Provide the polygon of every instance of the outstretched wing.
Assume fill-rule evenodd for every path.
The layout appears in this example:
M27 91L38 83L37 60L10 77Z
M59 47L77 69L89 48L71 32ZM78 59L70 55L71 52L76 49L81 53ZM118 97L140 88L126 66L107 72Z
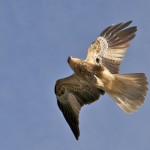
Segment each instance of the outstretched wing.
M96 64L103 65L108 68L111 73L118 73L119 71L119 67L121 63L126 51L129 46L129 42L135 37L135 33L137 30L136 26L132 27L126 28L132 21L129 21L125 23L124 22L114 25L112 25L103 30L96 40L92 43L88 49L88 53L87 56L86 61Z
M94 87L90 85L84 81L83 80L81 84L81 81L77 79L75 75L72 75L68 77L63 79L57 80L55 87L55 93L57 97L57 102L58 106L62 112L66 120L70 127L76 138L77 140L80 134L79 127L79 114L81 107L85 104L89 104L97 100L100 96L100 94L104 95L104 91L101 90Z

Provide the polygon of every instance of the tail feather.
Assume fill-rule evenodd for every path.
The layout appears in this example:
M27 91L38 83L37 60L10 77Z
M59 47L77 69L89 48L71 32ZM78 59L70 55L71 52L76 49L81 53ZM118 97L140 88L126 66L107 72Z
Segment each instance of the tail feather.
M115 101L118 106L123 110L128 113L132 113L140 107L144 102L145 97L147 93L148 88L147 87L148 83L145 74L141 73L137 73L135 74L114 74L115 78L114 83L115 87L111 90L106 91Z

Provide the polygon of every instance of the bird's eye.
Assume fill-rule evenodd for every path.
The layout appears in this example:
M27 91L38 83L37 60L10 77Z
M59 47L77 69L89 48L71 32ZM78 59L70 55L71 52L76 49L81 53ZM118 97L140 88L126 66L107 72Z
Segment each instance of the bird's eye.
M98 58L96 58L96 62L99 63L100 61L100 59Z

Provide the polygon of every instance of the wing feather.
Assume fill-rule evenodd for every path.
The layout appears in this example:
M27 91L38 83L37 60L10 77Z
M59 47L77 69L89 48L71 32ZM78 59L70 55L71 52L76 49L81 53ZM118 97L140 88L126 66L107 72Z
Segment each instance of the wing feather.
M119 68L124 56L126 51L129 46L129 42L135 37L135 33L137 30L136 26L127 28L126 27L131 24L132 21L130 21L123 23L119 23L115 25L111 25L101 32L100 36L96 39L88 49L88 53L87 56L86 61L88 61L95 64L103 65L108 68L111 73L117 73L119 72Z
M57 103L59 108L62 112L65 118L73 133L77 140L80 134L79 125L79 115L81 107L85 104L89 104L95 101L99 98L101 94L103 95L104 93L105 92L92 86L85 82L85 81L81 83L81 81L77 79L75 75L72 75L68 77L63 79L57 80L55 87L55 91L57 98Z
M59 107L63 114L65 119L69 125L77 140L80 134L79 128L78 124L79 126L79 122L78 120L79 114L81 107L80 103L77 100L75 96L70 93L69 95L65 95L67 96L67 100L64 102L62 102L63 99L58 97L57 100L58 107ZM69 102L68 100L69 98Z

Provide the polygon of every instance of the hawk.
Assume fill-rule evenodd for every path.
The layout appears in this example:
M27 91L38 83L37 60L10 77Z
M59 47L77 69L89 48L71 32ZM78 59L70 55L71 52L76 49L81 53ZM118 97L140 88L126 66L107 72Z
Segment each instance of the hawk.
M109 95L122 110L130 114L137 110L143 103L148 90L147 86L148 84L146 75L144 73L122 74L119 73L119 68L124 56L126 51L129 46L130 42L135 36L137 30L137 26L128 27L132 21L128 21L109 26L101 32L101 33L93 43L89 46L87 56L85 60L77 59L79 58L69 57L68 59L68 63L74 72L71 76L61 79L57 80L55 87L55 92L57 99L57 103L59 108L62 112L64 117L69 125L76 139L78 140L80 134L79 127L79 115L81 107L87 104L93 103L95 101L99 99L102 94L103 96L105 92Z

